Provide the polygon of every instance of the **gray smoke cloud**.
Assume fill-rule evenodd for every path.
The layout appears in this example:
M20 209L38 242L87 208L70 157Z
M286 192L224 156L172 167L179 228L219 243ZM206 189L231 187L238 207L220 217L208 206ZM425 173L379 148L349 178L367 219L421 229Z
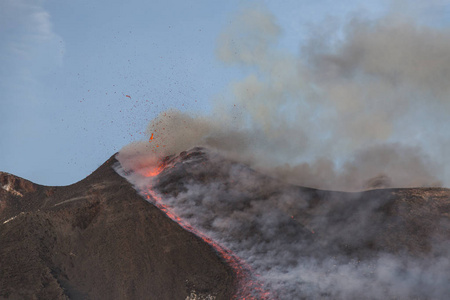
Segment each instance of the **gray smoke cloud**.
M256 169L299 185L338 190L360 190L368 187L378 178L384 178L383 186L403 187L449 185L446 170L450 162L445 152L450 145L448 122L450 87L446 82L450 71L450 30L431 27L394 14L379 19L369 20L356 15L341 24L325 23L315 27L307 40L302 43L299 55L295 55L277 47L282 31L271 13L259 6L246 9L236 16L218 39L217 57L227 64L245 69L248 75L240 81L231 83L228 92L216 106L215 112L206 116L194 116L174 110L161 113L147 128L149 138L153 135L153 140L133 144L122 149L120 155L131 156L137 152L160 157L198 146L205 146L219 150L230 158L249 164Z
M217 243L228 248L247 263L275 299L445 299L450 292L450 258L449 247L444 242L450 233L450 224L447 218L427 220L430 207L415 207L413 212L408 204L413 198L397 201L395 211L406 211L407 216L397 212L395 217L385 209L392 204L390 190L376 190L364 193L344 193L307 189L289 185L256 172L242 164L232 162L216 152L194 149L175 159L175 163L169 163L168 168L155 177L147 177L134 173L125 176L146 196L149 190L156 192L160 202L173 214ZM425 236L420 236L420 230L408 232L405 221L425 225L431 229L437 223L443 236L439 236L432 232ZM406 220L414 215L421 220ZM433 207L446 204L432 203ZM149 198L150 202L156 203L154 198ZM422 193L419 197L428 197Z

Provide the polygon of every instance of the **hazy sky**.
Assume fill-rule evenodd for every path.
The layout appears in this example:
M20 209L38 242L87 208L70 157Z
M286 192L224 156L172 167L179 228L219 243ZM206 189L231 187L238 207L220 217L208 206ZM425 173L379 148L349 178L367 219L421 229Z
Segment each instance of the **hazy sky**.
M130 1L0 0L0 129L0 170L12 173L41 184L62 185L73 183L85 177L113 154L132 141L144 138L143 132L148 122L160 112L172 107L185 111L204 113L211 108L211 101L224 92L231 81L240 79L245 71L225 65L216 58L217 39L234 15L245 6L257 4L264 6L273 13L283 32L280 46L296 54L310 27L334 18L343 19L357 13L375 16L390 10L396 10L438 27L449 27L447 1L383 1L315 1L221 1L199 0Z

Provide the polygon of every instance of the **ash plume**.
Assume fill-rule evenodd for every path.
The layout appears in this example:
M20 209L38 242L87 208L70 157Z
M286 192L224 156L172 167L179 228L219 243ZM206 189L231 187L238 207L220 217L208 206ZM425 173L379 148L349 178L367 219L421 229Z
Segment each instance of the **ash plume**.
M161 157L197 146L205 146L219 150L231 158L236 159L266 173L274 173L292 183L321 188L344 190L362 190L374 178L384 176L389 179L384 182L396 187L435 186L448 183L446 167L450 163L445 151L449 147L450 139L446 130L450 91L446 78L450 71L450 31L417 24L411 20L390 15L380 19L369 20L356 16L343 23L317 26L303 43L298 56L276 47L282 31L271 13L259 7L242 11L224 31L218 40L217 55L224 63L245 69L248 75L240 81L231 83L228 91L211 115L195 116L175 110L164 112L149 124L147 129L150 140L125 147L120 155L137 152Z

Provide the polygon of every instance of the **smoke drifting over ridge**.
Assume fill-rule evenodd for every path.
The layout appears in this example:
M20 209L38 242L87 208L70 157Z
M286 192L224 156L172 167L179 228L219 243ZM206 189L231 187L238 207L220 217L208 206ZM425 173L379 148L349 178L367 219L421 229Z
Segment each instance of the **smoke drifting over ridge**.
M292 186L256 172L242 164L235 163L210 150L196 148L165 159L163 168L154 172L145 165L128 172L119 165L115 168L121 175L128 179L147 200L157 206L162 206L169 217L182 224L185 228L203 236L228 249L247 264L255 277L250 277L238 291L239 299L445 299L449 292L450 268L448 240L450 232L448 213L450 192L445 189L386 189L357 193L332 192ZM260 281L268 293L260 294L258 290L245 288L255 280Z
M262 7L243 10L229 25L218 39L217 55L224 63L244 68L248 75L241 80L231 84L227 94L223 96L211 115L195 117L176 110L164 112L148 125L148 137L154 139L130 145L121 150L118 158L125 168L133 168L133 164L186 150L194 146L205 146L216 149L234 159L248 164L257 169L284 179L291 183L329 189L348 190L362 190L375 181L381 186L406 187L448 185L445 172L449 162L445 150L450 144L446 114L449 110L450 89L447 80L450 70L450 31L417 24L410 20L391 15L375 20L369 20L356 16L341 24L327 23L315 28L307 40L301 44L299 56L277 48L282 29L276 24L274 16Z

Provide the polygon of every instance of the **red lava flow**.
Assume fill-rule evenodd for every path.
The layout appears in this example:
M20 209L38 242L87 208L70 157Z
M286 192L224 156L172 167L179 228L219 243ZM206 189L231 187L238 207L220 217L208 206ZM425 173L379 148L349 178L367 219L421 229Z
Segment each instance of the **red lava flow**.
M148 187L146 191L141 191L145 196L146 200L153 204L166 214L171 219L176 222L185 229L193 233L211 246L235 271L237 283L237 291L233 299L252 300L267 300L276 298L269 292L264 289L262 283L254 279L251 267L246 264L243 260L239 258L230 250L220 245L204 234L189 224L173 212L168 205L164 204L161 196L156 193L151 187ZM145 173L144 176L151 178L156 176L162 172L166 167L161 163L159 166Z

